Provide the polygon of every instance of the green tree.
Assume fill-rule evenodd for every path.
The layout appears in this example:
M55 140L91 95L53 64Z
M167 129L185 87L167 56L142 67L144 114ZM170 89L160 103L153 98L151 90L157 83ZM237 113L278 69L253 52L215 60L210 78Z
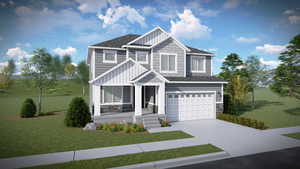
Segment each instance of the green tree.
M15 61L12 59L11 58L8 62L8 66L10 75L11 76L15 73L16 69Z
M246 61L245 64L248 75L248 79L249 89L251 91L252 95L252 107L254 107L255 96L254 89L259 86L258 85L260 82L261 78L264 74L265 66L262 65L257 57L258 56L249 56Z
M7 88L11 85L11 81L10 70L8 66L6 66L2 68L0 72L0 88L4 88L3 89Z
M57 76L65 74L64 73L63 66L62 64L59 56L54 56L52 60L52 66L53 78L56 79L57 79Z
M276 69L274 79L273 77L274 82L271 86L271 89L275 92L283 96L290 96L294 97L299 100L300 100L300 34L298 34L290 41L286 51L282 52L280 56L279 57L279 61L280 59L281 63Z
M241 76L241 75L240 75L233 76L228 85L228 90L230 94L231 101L234 105L234 113L238 113L238 112L240 109L241 105L245 104L245 103L247 99L248 87L247 82L247 78Z
M233 76L240 75L246 77L248 76L246 69L244 68L244 64L242 60L240 59L239 55L235 53L232 53L227 56L226 57L223 63L221 68L222 72L218 75L225 80L230 81L230 80Z
M66 65L64 71L65 69L65 76L67 76L70 80L73 76L74 77L76 69L76 67L72 64L71 63Z
M45 88L55 85L55 79L53 79L52 64L51 66L52 60L52 56L45 50L47 49L37 49L33 51L33 55L30 59L25 65L22 70L22 75L28 78L31 78L33 82L35 87L38 88L39 92L38 107L38 113L40 114L42 111L42 96Z
M69 55L64 55L62 59L63 71L67 65L70 64L71 64L72 60L71 61L71 56Z
M85 88L88 84L89 78L89 68L85 61L83 61L79 63L77 67L76 76L77 74L77 80L79 80L82 86L82 94L84 97L85 93Z

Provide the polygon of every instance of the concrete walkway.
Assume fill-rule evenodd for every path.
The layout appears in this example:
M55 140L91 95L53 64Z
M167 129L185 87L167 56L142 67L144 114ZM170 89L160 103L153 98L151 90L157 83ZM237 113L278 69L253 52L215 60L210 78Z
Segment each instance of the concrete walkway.
M259 130L227 122L220 120L192 120L194 121L189 121L173 123L172 127L164 128L151 129L150 132L170 131L175 130L181 130L190 134L194 136L200 141L204 142L208 142L220 148L229 153L232 157L241 156L260 153L265 152L278 150L300 146L300 140L298 140L281 135L283 134L300 132L300 127L295 127L275 129L265 130Z
M183 139L167 141L155 142L129 145L108 147L106 148L98 148L92 149L63 152L35 155L19 157L0 159L0 168L7 169L21 168L42 165L46 165L58 163L68 162L76 160L86 160L99 158L110 157L121 155L131 154L145 152L169 149L183 147L193 146L205 144L208 144L208 142L204 142L204 140L200 140L196 138L190 138L188 139Z

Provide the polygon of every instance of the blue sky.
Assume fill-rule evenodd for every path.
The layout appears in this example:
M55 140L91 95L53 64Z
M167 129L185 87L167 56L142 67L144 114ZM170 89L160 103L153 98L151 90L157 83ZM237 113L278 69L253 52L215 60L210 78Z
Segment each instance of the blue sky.
M165 0L161 1L157 0L134 0L128 1L124 0L28 0L24 1L10 0L0 1L0 67L7 64L7 60L13 58L17 63L19 69L22 64L22 58L29 58L34 48L46 48L50 53L60 55L71 54L74 63L84 60L87 54L87 46L96 43L129 33L142 34L157 26L161 27L185 44L215 53L214 64L214 74L218 73L223 59L227 55L233 52L237 53L244 59L251 55L257 55L262 63L272 68L278 65L278 54L283 51L291 38L300 32L300 0L223 0L195 0L185 1Z

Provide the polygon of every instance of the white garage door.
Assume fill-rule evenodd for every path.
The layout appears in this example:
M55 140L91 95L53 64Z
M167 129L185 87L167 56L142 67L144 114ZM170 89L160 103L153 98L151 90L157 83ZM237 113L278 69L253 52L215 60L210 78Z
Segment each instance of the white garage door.
M185 92L187 93L168 93L167 96L167 108L166 112L167 116L167 120L172 121L182 121L186 120L205 119L212 119L216 118L215 101L215 92L201 92L197 93L191 92L192 93Z

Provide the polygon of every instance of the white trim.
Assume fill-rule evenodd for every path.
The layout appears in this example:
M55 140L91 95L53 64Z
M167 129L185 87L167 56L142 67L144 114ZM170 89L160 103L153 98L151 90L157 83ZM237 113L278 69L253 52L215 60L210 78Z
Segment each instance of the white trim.
M222 83L221 90L221 101L223 104L223 85Z
M141 64L148 64L149 62L148 63L149 52L147 51L135 51L135 58L136 62L140 63ZM138 61L138 57L139 53L146 53L146 60L144 61Z
M103 50L103 63L111 63L116 64L117 62L117 51L115 50ZM106 60L106 52L113 52L114 54L114 60Z
M177 53L159 53L160 59L160 63L159 61L160 65L160 71L162 73L178 73L177 70L178 63L177 62ZM175 55L175 70L173 71L164 71L161 69L162 67L162 55Z
M104 49L117 50L125 50L127 49L121 48L109 47L95 46L88 46L88 48L99 49Z
M194 55L207 56L215 56L215 54L209 54L195 53L189 53L188 51L187 55Z
M222 104L224 102L216 102L216 104Z
M169 80L168 80L163 76L154 70L151 70L149 71L136 79L130 82L136 83L134 82L137 82L148 75L148 74L152 73L156 74L159 79L165 82L169 82ZM149 84L148 82L147 84Z
M92 77L94 80L95 76L95 64L96 60L95 62L96 58L95 55L96 57L95 53L95 49L92 49L92 60L91 58L92 64L91 62L92 68Z
M139 40L140 39L141 39L151 33L158 29L158 27L155 27L155 28L146 33L141 36L140 36L137 38L133 40L126 44L128 44L129 45Z
M117 83L112 84L106 83L108 84L101 84L101 86L133 86L133 84L129 83L115 84Z
M151 63L150 68L153 69L153 49L151 48L150 61L151 61L150 65Z
M188 93L186 94L191 93L215 93L216 95L216 91L166 91L166 94L170 94L175 93L176 94L177 93L181 94Z
M171 81L168 83L199 83L203 84L201 83L208 84L226 84L229 82L225 82L211 81Z
M124 64L130 61L132 61L132 62L141 66L142 66L145 71L147 70L145 67L135 61L131 58L129 58L124 61L113 67L105 72L94 79L89 81L89 83L92 83L98 80L102 77L114 70L118 68Z
M145 108L146 107L146 89L145 86L142 86L143 91L142 91L142 95L144 95L143 100L144 100L144 104L143 107ZM144 93L144 94L143 94Z
M151 49L151 46L144 46L130 45L124 45L121 47L128 48L132 48L145 49Z
M129 49L126 49L126 59L130 58L129 57Z
M190 62L191 68L191 72L194 73L206 73L206 57L204 56L195 56L191 55L190 58L191 56ZM193 66L192 63L193 58L197 58L196 59L200 58L204 59L203 64L203 70L193 70Z
M129 104L133 104L132 96L130 96L130 102L123 102L124 90L124 86L119 86L119 87L123 87L120 89L122 89L120 102L112 102L104 103L104 89L102 88L100 88L101 96L102 96L101 99L102 99L100 103L100 105L118 105ZM116 87L118 86L103 86L106 87ZM132 87L130 87L130 95L132 92L131 93ZM114 99L112 96L112 100L114 100ZM125 87L129 87L127 86L125 86ZM115 95L111 95L113 96Z
M213 58L211 56L210 61L211 59L211 76L213 76Z
M159 86L163 83L134 83L141 86Z
M187 57L185 49L184 51L184 77L188 76L187 75L187 62L186 64Z

